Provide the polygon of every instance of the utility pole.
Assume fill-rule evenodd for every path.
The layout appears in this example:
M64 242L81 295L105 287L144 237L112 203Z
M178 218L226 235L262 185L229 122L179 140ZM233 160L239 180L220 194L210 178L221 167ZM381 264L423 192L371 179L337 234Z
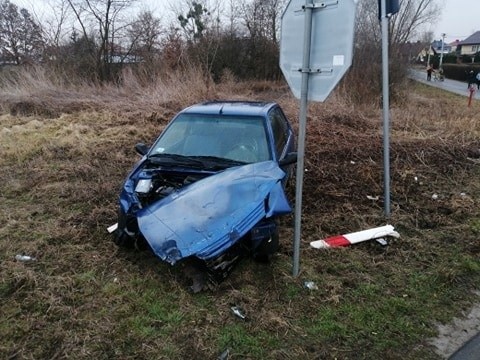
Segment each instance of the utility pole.
M431 46L430 44L428 48L427 61L427 69L430 65L430 58Z
M445 38L446 34L444 33L442 33L442 44L440 58L439 66L439 70L442 69L443 56L444 50L444 46Z

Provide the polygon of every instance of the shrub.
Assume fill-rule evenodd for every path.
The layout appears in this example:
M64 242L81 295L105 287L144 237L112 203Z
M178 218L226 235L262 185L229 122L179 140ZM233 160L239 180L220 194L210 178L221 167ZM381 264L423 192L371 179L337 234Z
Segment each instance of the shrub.
M445 75L447 78L459 81L466 81L469 72L473 70L475 73L480 72L480 64L444 64L443 67Z

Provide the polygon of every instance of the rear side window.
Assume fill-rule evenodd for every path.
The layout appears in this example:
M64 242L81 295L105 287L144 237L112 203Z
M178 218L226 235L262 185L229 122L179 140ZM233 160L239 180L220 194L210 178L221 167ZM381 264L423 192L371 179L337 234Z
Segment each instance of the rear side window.
M274 108L269 114L269 118L271 125L275 142L275 151L278 159L280 158L283 152L287 142L288 138L288 128L287 121L282 111L278 108Z

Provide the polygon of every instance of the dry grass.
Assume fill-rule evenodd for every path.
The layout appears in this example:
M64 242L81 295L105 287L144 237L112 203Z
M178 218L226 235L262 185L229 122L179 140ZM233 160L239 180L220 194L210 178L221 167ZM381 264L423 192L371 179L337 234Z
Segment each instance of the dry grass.
M116 202L122 181L137 158L132 146L139 141L150 143L178 109L204 99L221 98L268 99L278 101L297 127L298 104L283 83L238 83L226 73L223 83L208 86L206 80L194 73L177 75L147 86L126 73L123 87L99 87L63 83L35 75L20 74L16 83L6 84L0 89L3 113L0 117L0 240L0 354L7 358L212 359L228 348L232 359L419 359L437 359L426 339L435 334L435 323L447 321L475 299L470 292L480 282L479 243L480 223L478 205L480 190L478 179L480 104L467 108L465 99L413 84L401 106L392 106L392 223L403 236L384 249L371 242L338 251L321 252L309 247L308 241L383 224L382 134L380 109L346 101L341 89L323 104L310 104L308 116L306 167L302 236L301 273L298 278L291 277L292 216L281 221L282 248L270 266L245 260L219 288L211 292L194 295L187 290L178 269L165 265L150 253L118 251L104 229L116 220ZM244 322L233 316L229 306L238 305L245 309L249 320ZM32 263L15 262L14 255L24 253L38 258ZM316 281L319 291L307 291L302 285L304 280ZM368 200L366 195L379 196L379 201Z
M0 74L0 109L5 113L16 115L37 115L54 118L66 113L76 112L80 110L108 110L115 113L137 113L141 111L147 113L154 113L163 108L176 112L183 107L197 102L222 98L239 99L255 97L259 94L285 92L285 85L264 81L245 83L239 83L230 75L226 74L222 83L216 84L203 76L201 71L194 68L182 71L172 71L152 82L142 81L127 69L122 73L121 85L107 84L101 86L89 83L87 84L76 81L66 82L63 77L48 73L43 69L39 67L27 71L13 70L7 74Z

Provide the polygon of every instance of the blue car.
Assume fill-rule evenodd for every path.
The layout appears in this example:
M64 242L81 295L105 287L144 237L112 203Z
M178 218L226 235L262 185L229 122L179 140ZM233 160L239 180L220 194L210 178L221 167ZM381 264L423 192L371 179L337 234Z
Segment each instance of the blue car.
M173 265L179 262L187 262L202 268L216 281L225 277L239 258L247 254L259 259L269 259L278 247L278 231L275 217L292 212L284 190L296 159L292 127L278 104L269 102L212 101L191 106L177 114L150 148L143 144L136 144L136 150L142 157L127 177L120 195L118 225L114 234L114 240L117 245L127 247L141 246L146 243L160 259Z

